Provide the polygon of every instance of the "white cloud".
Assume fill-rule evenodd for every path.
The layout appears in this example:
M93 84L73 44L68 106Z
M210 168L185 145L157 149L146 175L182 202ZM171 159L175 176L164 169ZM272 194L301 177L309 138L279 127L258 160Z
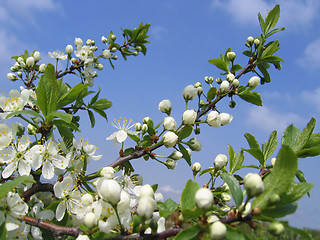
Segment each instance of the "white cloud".
M150 35L156 39L161 39L163 38L163 34L164 36L167 32L167 29L163 28L165 27L157 26L152 27L151 25L150 30Z
M272 111L268 108L264 106L265 107L252 107L249 111L248 117L246 123L246 125L260 129L269 132L276 130L279 132L283 132L283 130L291 124L292 124L296 125L303 124L307 121L298 115L294 113L277 112L273 111Z
M293 0L289 1L285 0L276 1L256 0L213 0L212 4L212 8L215 9L220 8L227 12L236 22L245 23L250 23L257 24L257 13L260 12L262 16L266 16L267 12L273 8L277 3L280 4L281 13L280 14L280 18L278 26L284 26L290 29L301 30L301 27L309 27L314 19L317 17L320 7L320 1L316 0Z
M311 104L311 106L315 106L320 112L320 105L315 103L319 103L320 101L320 88L318 88L313 91L302 91L301 96L302 99Z
M165 186L164 186L160 188L160 192L168 193L181 194L181 191L180 190L176 190L171 187L173 186L167 185Z
M320 68L320 38L319 38L308 44L304 51L304 52L303 56L299 59L298 58L298 62L300 65L301 66L309 69Z

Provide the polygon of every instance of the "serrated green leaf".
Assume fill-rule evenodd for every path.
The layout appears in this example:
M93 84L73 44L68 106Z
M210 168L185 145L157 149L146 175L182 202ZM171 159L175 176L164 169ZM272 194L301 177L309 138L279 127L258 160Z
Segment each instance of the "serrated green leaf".
M93 128L95 125L95 118L93 112L89 110L87 110L88 114L91 124L91 128Z
M290 146L292 148L293 148L297 141L301 133L301 131L292 124L285 129L284 134L281 141L282 144Z
M266 47L263 51L261 57L263 59L265 57L272 55L278 50L280 49L279 45L279 41L278 40L274 40L276 41L271 42L271 44Z
M242 165L244 161L244 156L243 151L241 151L237 153L232 162L233 162L231 167L231 160L230 163L230 171L228 171L232 174L238 170L242 168Z
M258 106L262 106L262 99L261 101L260 93L254 92L244 91L246 92L239 93L238 96L245 101L253 104Z
M285 193L288 192L294 180L295 175L297 171L297 158L295 154L291 148L287 145L283 145L280 150L274 167L269 175L265 177L264 182L265 187L265 191L256 198L252 203L252 207L259 206L262 210L267 208L269 199L272 194L277 194L280 196Z
M88 84L79 83L72 88L66 92L60 97L59 97L57 105L57 109L60 109L67 105L72 103L78 99L80 93L86 88L87 88Z
M223 172L220 175L222 179L226 182L229 187L230 190L237 208L240 206L243 200L243 194L240 186L238 181L233 175Z
M193 209L196 207L195 202L195 195L199 187L198 183L195 182L191 180L188 180L183 191L181 195L180 202L182 212L183 211L187 209Z
M244 135L250 147L251 148L255 148L260 149L259 143L258 142L253 135L249 133L245 133Z
M191 125L185 125L178 134L179 139L182 140L188 137L192 134L193 128Z
M0 199L6 196L8 192L12 191L12 189L17 187L19 184L24 183L35 183L35 182L32 177L28 176L19 176L21 177L16 177L14 180L6 182L0 185Z
M183 155L184 160L185 159L189 166L191 166L191 159L189 154L185 147L181 144L179 142L178 146L180 151Z
M102 110L96 108L92 108L96 113L97 111L97 113L108 121L108 119L106 113Z
M277 4L268 14L265 20L265 33L269 32L270 30L274 28L277 23L280 16L280 5Z
M284 31L285 29L285 27L280 28L274 29L267 34L266 37L267 38L276 33L280 31Z
M264 156L264 161L265 161L270 158L272 154L273 154L277 147L277 131L273 131L270 135L269 139L266 143L262 145L262 152Z
M200 228L197 224L190 227L186 228L180 232L179 232L175 238L177 240L197 240L200 232Z
M261 212L262 215L273 218L281 218L286 216L290 214L293 214L296 210L298 206L297 203L291 203L283 205L282 205L271 208L266 209Z
M263 75L264 79L263 77L263 81L269 83L271 80L270 76L267 70L267 66L269 69L270 65L268 63L262 62L263 63L259 63L257 66L259 70L260 70ZM262 80L261 82L263 83Z
M227 65L222 59L218 58L214 59L210 59L209 62L210 63L214 65L218 68L224 71L228 72L229 70Z
M238 71L243 69L243 67L241 65L237 64L236 64L232 66L230 70L230 72L234 73Z
M253 148L249 149L242 149L242 150L247 152L252 156L258 160L262 166L265 166L265 163L264 156L261 150L256 148Z
M312 157L320 155L320 147L312 147L310 148L304 148L300 150L299 149L296 153L299 159L300 158Z
M208 101L211 101L215 98L217 90L215 87L211 87L208 91L207 96Z
M101 110L105 110L111 107L112 106L112 102L104 98L97 100L94 104L89 107L97 109Z
M252 57L253 53L252 55L252 51L246 50L247 51L243 51L243 53L245 56Z
M259 12L258 14L258 19L260 24L261 30L265 33L266 33L265 28L265 22L261 14Z
M127 133L129 137L137 143L139 143L140 142L140 138L133 134Z
M279 201L278 205L281 205L297 201L298 200L305 195L312 189L314 185L310 183L305 182L301 182L293 185L289 192L288 192L283 195L281 195L280 202Z
M307 125L301 133L298 138L294 146L293 145L293 150L296 151L297 151L304 147L308 141L315 127L316 121L313 117L308 123Z
M160 216L166 218L171 215L171 214L175 212L179 205L171 199L170 198L163 202L158 202L157 205L159 210Z
M71 123L73 116L72 114L69 114L65 112L55 111L51 112L47 117L47 119L51 121L53 119L56 117L56 118L60 118L63 121L67 123Z
M76 124L72 122L70 123L66 123L68 122L63 121L60 119L56 119L52 121L52 124L57 126L59 125L64 127L74 129L72 130L80 132L80 130Z
M93 105L97 100L100 92L101 90L100 86L99 85L99 89L91 100L89 104L89 106Z

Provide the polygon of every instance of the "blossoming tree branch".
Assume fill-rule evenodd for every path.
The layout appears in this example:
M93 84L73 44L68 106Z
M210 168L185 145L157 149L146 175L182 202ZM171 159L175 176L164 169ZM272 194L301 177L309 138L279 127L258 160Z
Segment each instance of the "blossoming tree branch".
M275 28L280 15L280 8L277 4L266 16L258 15L262 32L259 36L246 38L244 54L248 59L244 66L237 62L236 53L228 49L217 58L209 60L221 74L219 78L205 77L203 83L197 82L186 86L181 93L186 105L181 121L170 116L173 110L171 101L167 99L159 102L159 109L164 116L162 122L156 123L149 117L145 117L141 122L124 119L114 120L111 124L118 129L106 139L118 144L120 151L108 165L93 173L86 172L89 161L97 161L103 157L96 154L96 147L83 139L76 139L74 133L81 130L79 112L87 112L93 129L97 115L107 120L106 110L112 106L111 101L99 97L101 89L96 92L90 89L106 63L113 67L119 55L125 59L147 53L149 24L141 24L136 28L123 30L121 40L111 31L107 37L101 37L101 51L94 40L75 38L74 45L67 45L64 53L56 51L48 54L57 61L55 65L42 63L38 50L13 57L15 62L7 76L9 80L20 83L20 90L10 90L8 96L0 96L1 117L12 122L18 118L20 123L0 123L0 167L1 171L0 200L0 239L163 239L172 237L179 240L190 239L244 239L246 234L238 227L245 224L254 229L261 228L278 237L285 229L296 232L306 239L311 239L310 235L302 230L294 228L280 218L295 212L297 208L297 200L309 193L313 185L307 182L302 171L298 170L298 159L320 155L320 133L313 133L316 120L312 119L302 131L291 125L284 131L276 157L272 157L278 146L277 131L272 132L268 140L260 145L251 133L244 134L249 146L236 153L229 144L228 155L218 153L209 169L201 169L201 163L192 161L192 151L201 151L203 144L195 137L200 134L200 128L219 128L232 123L233 117L218 104L222 101L229 101L229 108L234 108L239 99L262 107L262 101L258 90L262 85L267 86L272 81L268 71L272 66L280 70L282 59L275 54L279 48L279 40L273 40L274 35L285 28ZM134 173L134 159L152 160L173 170L180 159L184 159L190 167L190 179L186 183L178 203L170 199L164 200L156 185L143 184L141 175ZM257 160L255 165L245 165L245 156L253 157ZM134 141L132 147L124 148L124 142L129 138ZM202 187L195 181L199 176L208 182ZM244 168L250 169L246 176L240 176L238 171ZM159 155L160 148L168 151L166 156ZM222 185L216 184L219 177L224 181ZM80 80L74 85L74 76ZM73 80L68 82L70 74Z

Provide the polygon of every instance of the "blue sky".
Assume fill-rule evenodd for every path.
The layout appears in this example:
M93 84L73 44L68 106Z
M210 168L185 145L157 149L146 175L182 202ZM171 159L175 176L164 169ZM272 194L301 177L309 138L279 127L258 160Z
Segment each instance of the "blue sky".
M312 117L318 118L320 110L320 86L318 76L320 68L320 39L319 18L320 2L316 0L269 1L263 0L206 0L200 1L156 0L118 1L114 0L98 1L9 0L1 0L0 5L0 78L2 89L7 92L11 89L17 89L20 85L8 81L6 75L13 63L10 56L23 54L24 48L31 52L35 49L40 51L43 62L53 61L48 57L47 53L58 49L64 51L66 44L73 44L75 37L81 37L84 41L89 38L96 40L97 46L102 47L100 38L111 30L121 39L120 28L133 28L141 22L150 23L150 42L147 55L129 58L127 63L120 59L115 63L115 71L107 63L95 83L94 90L101 86L101 96L113 101L113 107L106 112L110 120L122 116L140 123L145 116L151 117L157 124L166 116L158 110L158 103L164 99L170 99L173 105L172 115L179 121L184 110L182 91L185 86L199 81L203 83L205 90L204 76L219 77L219 71L209 64L208 60L216 57L230 47L237 53L238 64L245 65L246 59L240 55L245 48L244 44L248 36L257 36L260 32L256 13L261 12L263 16L278 2L281 7L281 16L277 27L286 27L285 31L277 35L281 45L278 55L284 59L282 71L271 69L272 83L257 88L261 93L264 106L258 107L239 101L235 109L228 108L228 101L224 101L219 107L219 111L231 113L234 117L232 124L216 129L202 126L199 139L203 142L203 151L192 154L192 162L199 161L204 168L211 166L216 155L220 153L227 154L227 144L232 145L236 152L247 145L243 134L249 132L256 136L259 142L265 142L272 130L278 130L279 141L285 127L292 123L302 129ZM180 161L175 171L170 171L158 164L141 160L134 160L133 165L144 178L145 183L153 184L159 182L159 190L176 201L186 181L193 176L186 162ZM302 159L299 163L299 168L304 171L308 181L315 185L310 198L305 198L300 201L298 211L289 219L294 226L318 228L316 216L320 213L317 203L320 196L320 179L317 169L320 165L318 157L313 159ZM92 164L89 169L93 171L108 164L117 158L119 147L104 139L116 130L102 119L97 120L96 127L91 129L86 115L81 115L82 130L80 135L99 147L98 152L104 155L102 159ZM256 163L247 154L246 164ZM239 80L246 83L250 76L245 76ZM127 141L124 146L130 147L133 142ZM199 180L200 185L206 181L205 177ZM315 130L319 131L319 122Z

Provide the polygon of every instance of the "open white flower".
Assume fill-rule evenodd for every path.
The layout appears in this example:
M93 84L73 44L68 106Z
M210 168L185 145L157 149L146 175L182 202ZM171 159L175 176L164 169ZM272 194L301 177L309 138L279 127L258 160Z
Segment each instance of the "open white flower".
M3 119L4 118L10 113L16 111L22 110L24 107L28 102L30 93L29 90L25 89L20 92L17 90L11 90L9 93L9 97L3 97L5 96L0 97L0 107L3 111L3 113L0 113L0 115Z
M62 52L59 52L58 50L56 51L51 52L53 53L49 52L48 51L48 55L52 58L60 60L66 60L68 56L66 55Z
M128 130L133 127L132 120L129 121L124 118L121 125L121 120L116 120L114 118L114 122L110 124L118 129L118 130L119 131L115 132L105 139L108 140L113 140L114 144L116 144L121 143L125 141L128 135L128 133L131 134L136 135L140 132ZM121 119L121 117L119 118Z

